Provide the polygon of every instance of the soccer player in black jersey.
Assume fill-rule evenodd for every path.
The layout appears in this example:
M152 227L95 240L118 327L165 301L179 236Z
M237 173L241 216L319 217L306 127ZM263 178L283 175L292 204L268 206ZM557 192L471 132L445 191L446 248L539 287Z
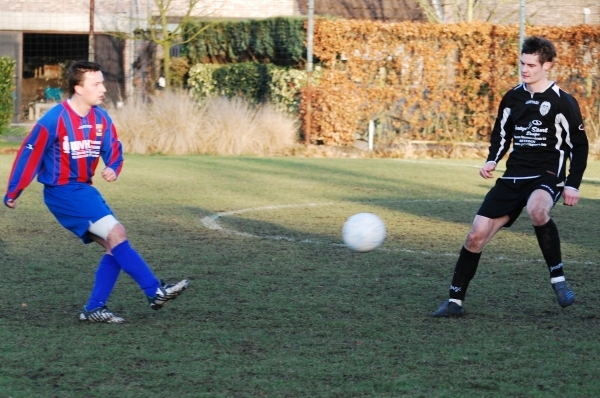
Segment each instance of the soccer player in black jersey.
M564 275L558 230L549 213L562 195L565 206L575 206L579 199L579 188L587 162L588 143L578 103L573 97L561 89L546 77L556 53L554 45L546 39L538 37L528 37L523 43L520 59L522 83L506 93L501 101L497 117L492 131L488 158L479 173L485 179L492 178L498 161L508 152L512 141L512 148L506 163L506 170L486 196L474 220L456 264L450 288L450 299L443 302L433 314L434 317L463 316L463 303L469 283L475 275L483 248L502 227L510 227L525 207L534 229L537 239L550 273L550 281L560 306L567 307L575 302L575 296L568 286ZM567 171L567 158L570 166Z

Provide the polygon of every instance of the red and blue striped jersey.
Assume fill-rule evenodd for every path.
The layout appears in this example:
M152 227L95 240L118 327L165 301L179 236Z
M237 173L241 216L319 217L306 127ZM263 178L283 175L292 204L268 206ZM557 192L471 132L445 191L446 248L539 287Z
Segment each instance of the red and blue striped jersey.
M39 183L51 186L79 183L92 184L92 178L101 156L104 164L114 170L118 177L121 171L123 163L122 147L113 123L105 110L94 105L86 116L80 117L65 100L51 109L38 121L24 141L18 152L12 168L4 203L9 199L16 199L31 182L36 175Z

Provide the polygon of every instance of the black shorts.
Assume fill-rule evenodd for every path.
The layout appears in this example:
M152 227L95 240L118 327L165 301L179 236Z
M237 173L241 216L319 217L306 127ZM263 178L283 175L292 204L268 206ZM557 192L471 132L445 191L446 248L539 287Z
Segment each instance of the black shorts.
M547 191L553 199L554 205L559 200L564 188L563 183L553 175L548 174L535 178L517 179L519 178L511 179L505 177L497 179L495 186L489 191L478 211L477 215L483 216L489 218L497 218L508 215L510 220L503 227L510 227L513 223L520 215L530 196L534 191L539 189Z

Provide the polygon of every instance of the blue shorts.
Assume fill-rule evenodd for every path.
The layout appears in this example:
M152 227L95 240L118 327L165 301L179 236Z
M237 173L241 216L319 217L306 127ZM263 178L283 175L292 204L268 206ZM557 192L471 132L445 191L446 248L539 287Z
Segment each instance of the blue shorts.
M70 184L58 186L44 186L44 201L50 211L61 225L72 232L82 240L86 244L94 241L90 238L87 232L91 224L108 215L113 215L113 213L97 189L90 185L81 183L82 184Z

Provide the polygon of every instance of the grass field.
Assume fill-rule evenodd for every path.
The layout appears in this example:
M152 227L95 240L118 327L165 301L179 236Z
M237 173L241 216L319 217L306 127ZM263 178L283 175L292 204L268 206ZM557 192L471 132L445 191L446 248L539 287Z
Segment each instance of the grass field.
M479 160L328 159L128 156L121 179L111 185L97 178L97 186L127 229L131 241L160 277L172 281L189 277L191 288L164 311L150 311L141 292L127 275L121 275L108 307L128 321L123 325L81 324L76 320L81 306L87 300L95 268L102 254L99 246L84 245L60 227L43 204L40 185L35 181L21 197L16 211L0 208L0 264L2 271L0 311L0 398L43 397L480 397L595 397L600 389L598 376L600 272L599 266L600 162L590 163L581 191L581 203L572 209L558 204L552 213L561 233L567 277L579 300L572 308L559 308L531 226L525 215L511 228L500 232L486 249L465 303L465 319L433 319L430 315L446 297L457 254L481 200L493 182L478 177ZM340 230L347 216L364 211L377 213L387 223L388 237L381 249L363 254L351 252L341 244ZM6 181L14 155L0 155L0 181Z

